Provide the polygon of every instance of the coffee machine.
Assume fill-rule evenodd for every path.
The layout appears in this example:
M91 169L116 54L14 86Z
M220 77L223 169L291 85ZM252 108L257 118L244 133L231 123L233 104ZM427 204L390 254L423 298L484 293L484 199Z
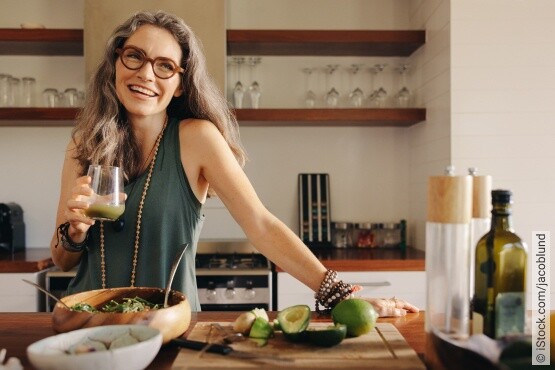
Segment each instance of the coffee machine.
M7 252L12 254L16 252L23 251L25 248L25 226L23 216L23 209L17 204L12 202L10 203L0 203L0 253Z

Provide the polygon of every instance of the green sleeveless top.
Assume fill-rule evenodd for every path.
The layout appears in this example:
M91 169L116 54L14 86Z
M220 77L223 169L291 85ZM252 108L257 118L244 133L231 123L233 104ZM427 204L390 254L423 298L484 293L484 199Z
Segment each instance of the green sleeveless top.
M172 285L172 289L185 293L189 300L193 311L200 311L195 274L195 259L197 244L204 219L202 205L195 196L184 172L180 156L179 133L179 120L170 118L161 142L143 208L135 283L137 287L165 287L174 257L184 243L190 244L179 266ZM130 286L138 207L148 172L146 171L138 178L124 187L127 196L123 218L125 227L120 231L116 231L111 222L104 222L106 281L106 287L123 287ZM76 276L69 284L68 294L101 288L100 221L96 221L89 231L90 236L87 251L83 253Z

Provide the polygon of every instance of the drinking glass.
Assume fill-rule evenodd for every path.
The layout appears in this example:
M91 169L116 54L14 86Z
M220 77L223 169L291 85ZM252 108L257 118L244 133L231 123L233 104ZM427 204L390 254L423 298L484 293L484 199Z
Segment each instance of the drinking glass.
M313 90L312 85L312 76L315 70L315 68L303 68L302 71L305 76L305 92L306 90L304 102L307 108L312 108L315 106L316 99L316 95Z
M58 96L59 94L57 89L51 88L46 88L42 93L44 104L45 107L49 107L50 108L58 106Z
M10 95L10 82L11 75L7 74L0 74L0 107L4 107L8 106L8 103Z
M89 199L89 206L84 213L89 217L98 220L113 221L119 218L123 213L125 209L125 196L122 170L118 167L113 166L91 165L90 164L87 175L91 177L91 187L93 191L93 195Z
M261 57L249 57L247 61L248 66L249 64L252 83L249 87L249 92L252 108L257 109L259 108L259 102L261 91L258 81L257 74L257 65L261 63Z
M21 100L21 82L20 78L12 77L9 80L9 91L10 93L8 97L8 106L13 107L15 107L20 106Z
M407 88L406 76L408 72L409 66L408 64L401 64L395 69L398 74L398 91L395 97L395 102L398 107L405 108L410 106L411 95L411 91Z
M333 78L334 72L338 69L339 65L336 64L332 65L331 64L326 66L325 70L326 74L327 90L328 91L325 98L326 104L327 106L332 108L337 107L339 100L339 93L333 85Z
M375 107L384 107L386 102L387 96L388 95L387 91L383 85L382 79L383 77L383 72L387 65L387 64L382 63L380 64L375 64L371 72L374 73L375 77L374 79L376 87L374 90L373 102Z
M352 106L357 107L361 107L364 95L363 91L358 87L354 87L356 83L356 77L359 71L363 65L361 64L352 64L347 70L349 74L350 84L351 91L349 95L349 101Z
M245 57L234 57L233 62L236 66L236 71L237 81L235 84L233 92L234 101L234 105L236 109L241 109L245 90L241 81L241 72L242 66L245 61Z
M22 105L26 107L30 107L35 105L36 85L36 79L32 77L22 77Z

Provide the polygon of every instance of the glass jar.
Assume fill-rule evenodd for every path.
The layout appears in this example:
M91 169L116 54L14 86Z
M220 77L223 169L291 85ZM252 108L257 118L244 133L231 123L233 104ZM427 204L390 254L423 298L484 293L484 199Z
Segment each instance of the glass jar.
M383 230L383 247L398 247L401 241L400 223L385 223Z
M372 239L372 243L371 247L375 248L378 247L383 247L383 242L384 238L383 231L383 223L373 223L371 226Z
M358 223L356 225L355 234L353 239L356 243L356 246L362 248L371 247L373 240L373 236L371 228L372 224L370 223Z
M352 223L344 222L334 222L332 228L333 226L333 243L334 247L339 248L347 248L353 246L352 233Z
M29 107L35 106L36 84L35 78L31 77L22 77L22 106Z

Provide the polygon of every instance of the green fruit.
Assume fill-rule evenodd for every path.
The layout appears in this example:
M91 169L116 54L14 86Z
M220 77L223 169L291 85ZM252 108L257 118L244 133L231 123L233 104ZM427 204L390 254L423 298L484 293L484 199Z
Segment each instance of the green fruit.
M287 308L279 312L277 318L279 325L284 333L289 334L299 333L303 331L308 327L310 320L310 316L311 312L309 306L305 305L295 305Z
M249 337L251 338L268 339L273 333L273 329L271 325L270 325L268 321L261 317L257 317L254 322L250 330Z
M336 324L321 328L309 328L305 331L306 341L311 344L324 347L331 347L341 343L346 336L347 331L347 327L342 324Z
M378 315L370 303L362 299L353 298L342 301L335 306L332 311L332 319L335 324L344 324L347 328L347 336L356 337L368 333L374 328Z
M277 318L272 321L273 325L274 332L275 331L280 331L282 330L278 320Z

